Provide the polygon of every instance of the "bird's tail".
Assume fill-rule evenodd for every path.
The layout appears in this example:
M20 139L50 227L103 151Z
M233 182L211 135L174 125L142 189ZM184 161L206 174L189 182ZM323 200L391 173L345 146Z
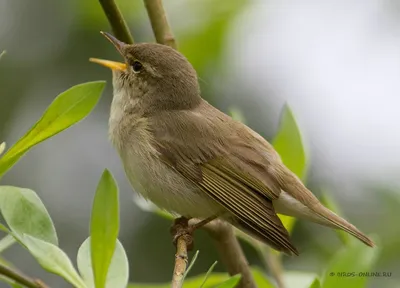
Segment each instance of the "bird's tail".
M330 227L342 230L352 235L370 247L374 247L375 245L373 241L354 226L321 204L317 198L306 188L299 178L283 165L276 165L275 173L282 190L287 192L292 197L305 206L312 213L307 213L311 221Z
M346 232L355 237L367 245L371 247L375 246L374 242L367 236L359 230L353 225L330 210L321 204L318 204L314 207L310 207L314 212L322 218L320 224L342 230Z

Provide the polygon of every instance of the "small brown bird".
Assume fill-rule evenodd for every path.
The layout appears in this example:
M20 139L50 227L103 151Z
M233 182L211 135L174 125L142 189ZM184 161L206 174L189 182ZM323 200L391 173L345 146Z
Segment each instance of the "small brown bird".
M113 70L113 98L109 122L109 132L111 140L118 151L121 158L128 178L135 191L161 208L188 218L197 218L204 219L215 216L222 218L243 231L280 251L290 254L299 254L291 241L288 233L276 213L302 218L330 227L344 230L371 247L375 244L354 226L325 207L282 162L278 154L270 144L258 134L245 125L234 120L205 101L201 97L196 71L182 54L168 46L147 43L130 45L124 43L107 33L103 33L115 46L124 59L124 63L98 59L90 59Z

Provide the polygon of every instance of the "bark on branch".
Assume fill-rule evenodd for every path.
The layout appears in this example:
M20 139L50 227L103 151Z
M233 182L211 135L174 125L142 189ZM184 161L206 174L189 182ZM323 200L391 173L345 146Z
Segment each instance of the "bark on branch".
M171 29L169 24L167 18L163 5L162 0L144 0L145 6L152 26L153 32L155 36L157 42L161 44L167 45L177 50L177 45Z
M113 31L114 36L118 39L128 44L133 44L134 42L133 38L127 25L126 22L114 0L99 0L103 10Z

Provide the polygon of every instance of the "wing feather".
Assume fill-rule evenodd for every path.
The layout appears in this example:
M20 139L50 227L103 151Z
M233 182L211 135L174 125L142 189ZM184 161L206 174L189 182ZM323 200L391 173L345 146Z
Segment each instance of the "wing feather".
M217 110L208 106L207 111L174 111L174 116L167 111L151 120L151 131L154 138L154 146L158 151L162 160L195 184L209 197L213 199L225 208L230 216L226 219L232 224L273 247L289 254L299 254L290 241L289 234L276 214L272 202L279 197L281 190L279 183L270 173L270 158L279 157L273 154L268 157L267 153L276 153L261 145L265 144L242 126ZM210 112L217 113L210 116Z

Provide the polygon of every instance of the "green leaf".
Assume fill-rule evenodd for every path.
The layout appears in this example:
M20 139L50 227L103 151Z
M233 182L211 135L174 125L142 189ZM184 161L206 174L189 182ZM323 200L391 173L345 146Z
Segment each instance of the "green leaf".
M197 250L194 255L189 265L184 274L183 279L184 280L193 267L197 259L199 254L199 250Z
M227 280L215 287L218 288L232 288L236 287L236 286L239 282L241 278L241 275L236 275Z
M127 288L169 288L171 287L171 283L154 284L140 283L130 283ZM191 286L189 287L184 284L183 288L198 288L198 286ZM207 288L209 288L208 286Z
M329 209L339 215L341 215L342 214L340 209L339 208L339 207L335 201L329 194L324 191L321 196L321 203ZM342 230L337 229L333 230L335 231L340 240L341 240L343 244L348 245L350 241L350 235L344 231Z
M380 251L378 247L372 248L367 246L357 241L352 239L349 246L337 253L328 266L323 279L321 287L324 288L334 288L338 287L345 288L362 288L366 287L367 281L372 278L362 274L364 273L373 271L373 266L377 259Z
M315 273L310 273L294 271L289 271L291 272L285 272L283 275L283 280L287 287L305 288L309 288L310 286L314 281L316 277Z
M117 239L117 244L115 249L107 275L106 286L108 288L124 288L127 286L129 278L129 265L127 257L124 249L121 243ZM93 273L91 262L91 258L90 237L83 242L83 243L79 249L77 258L77 262L79 271L82 276L84 281L89 288L95 288L94 282Z
M134 202L142 211L147 212L155 213L156 215L160 216L165 219L170 220L174 220L176 217L170 213L164 210L159 209L159 208L152 203L148 201L143 198L138 196L137 198L136 195L133 199Z
M310 284L309 288L321 288L321 286L320 282L318 278L315 278L311 285Z
M30 235L58 246L57 235L52 221L45 207L35 192L29 189L7 186L0 186L0 210L6 222L15 236L20 239L22 234Z
M210 267L206 273L205 277L204 278L203 282L200 287L201 288L203 288L210 275L218 262L216 260Z
M64 130L81 120L90 113L97 103L100 97L102 91L105 85L105 81L98 81L77 85L60 94L49 106L39 121L13 146L6 152L0 160L0 177L20 159L30 148L39 143Z
M299 128L293 114L288 105L285 105L282 112L279 131L272 142L275 149L279 154L284 164L301 179L306 179L307 159ZM289 233L293 230L296 220L294 217L279 214L278 216Z
M0 230L2 230L2 231L10 234L11 233L12 233L7 227L0 223Z
M3 50L0 54L0 60L6 53L5 49L4 52Z
M4 252L7 249L11 246L16 242L15 238L11 235L7 235L1 239L0 242L0 253Z
M198 72L200 73L212 64L214 67L220 56L223 51L227 30L231 28L231 24L239 14L246 6L251 1L245 0L220 0L217 4L215 0L204 0L200 1L190 1L192 11L196 11L196 18L200 21L195 30L191 29L184 34L182 33L178 34L179 42L179 49L187 57Z
M84 282L76 271L67 255L61 249L56 246L52 244L31 236L27 235L22 235L22 241L26 247L36 259L41 266L46 270L62 277L73 285L78 288L87 288Z
M0 155L3 153L6 147L6 143L4 142L0 144Z
M226 273L215 273L215 272L210 275L209 276L203 288L215 288L215 286L228 279L229 277L230 276ZM206 274L203 274L185 279L185 281L183 285L184 288L199 288L202 284L204 280ZM140 283L130 283L127 288L169 288L171 287L171 283L148 284Z
M296 218L290 216L279 214L278 215L282 223L288 232L291 233L293 230L294 226L296 222Z
M91 237L91 259L93 267L94 280L96 288L104 288L106 283L108 270L115 250L119 229L119 214L118 189L117 185L113 177L109 171L105 169L99 182L93 203L90 231Z
M260 269L256 268L252 268L252 274L256 283L257 287L270 288L274 288L274 286L268 279Z
M280 128L278 132L273 141L273 145L275 149L281 157L283 162L292 172L296 174L299 178L304 179L306 175L307 162L306 155L301 136L301 134L293 114L290 108L286 105L285 105L282 112Z

